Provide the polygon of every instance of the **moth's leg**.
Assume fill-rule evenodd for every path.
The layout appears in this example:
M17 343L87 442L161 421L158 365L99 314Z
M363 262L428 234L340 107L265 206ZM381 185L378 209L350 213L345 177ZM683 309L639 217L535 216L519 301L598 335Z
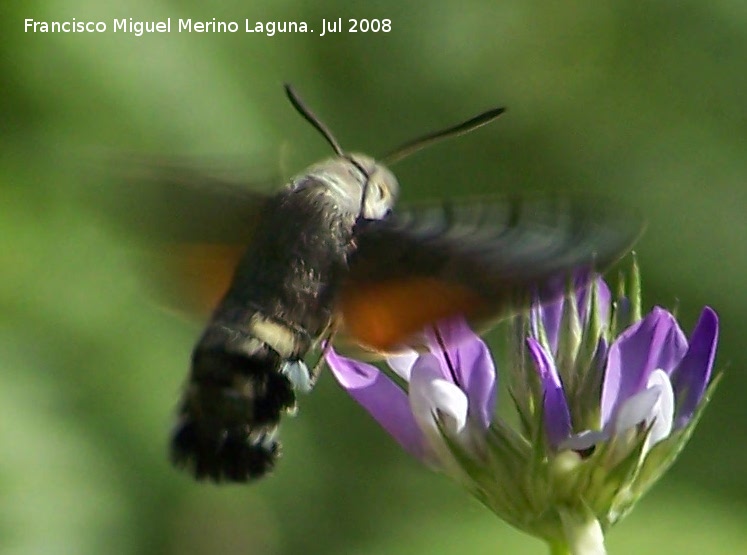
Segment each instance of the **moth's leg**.
M291 383L294 389L303 393L309 393L313 388L316 378L313 377L306 364L302 359L289 359L284 362L280 370L288 379Z
M305 362L300 358L293 358L286 361L281 368L281 372L287 376L296 390L305 393L309 393L313 388L322 370L324 363L324 357L331 345L331 342L338 328L337 323L331 323L323 333L321 342L323 346L318 360L310 370Z
M338 322L334 320L323 334L322 345L322 349L318 360L312 369L310 375L311 382L313 386L321 373L325 360L325 356L331 346L332 341L339 327Z

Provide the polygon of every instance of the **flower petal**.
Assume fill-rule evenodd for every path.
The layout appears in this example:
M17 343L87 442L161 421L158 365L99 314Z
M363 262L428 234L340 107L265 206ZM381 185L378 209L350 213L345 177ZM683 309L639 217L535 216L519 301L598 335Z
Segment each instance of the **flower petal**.
M608 285L601 277L597 277L594 282L596 286L596 308L599 314L599 320L602 322L609 322L611 310L611 300L612 296ZM584 289L580 298L579 311L582 322L586 322L589 318L587 311L587 305L588 307L585 294L592 289L588 287Z
M687 351L687 343L685 337L671 313L659 307L655 307L647 316L624 331L610 347L602 391L602 426L609 424L616 412L626 400L643 389L651 373L656 369L662 369L669 374L675 368Z
M599 338L599 339L592 361L592 369L596 372L603 374L605 363L608 358L609 346L607 339L603 336Z
M651 415L658 400L661 395L661 391L657 388L652 388L641 391L625 400L616 414L612 427L612 435L619 435L636 426L646 421L649 416Z
M656 389L660 392L659 397L651 413L646 419L646 424L652 426L647 445L643 451L647 451L657 443L666 438L671 434L674 416L674 394L671 382L669 377L663 370L657 369L651 375L646 386L650 389Z
M426 460L428 451L425 438L412 413L406 392L375 367L367 364L340 356L331 347L325 355L325 359L332 373L338 382L359 404L363 406L380 425L407 451L420 460Z
M409 382L412 368L415 362L420 355L418 352L413 349L405 349L391 356L386 359L387 363L394 372L405 380Z
M559 450L567 450L567 449L579 452L587 451L599 443L610 438L608 432L593 430L586 430L573 435L559 444Z
M412 377L410 384L410 403L414 417L427 437L437 437L439 442L443 442L437 421L437 417L446 431L455 436L461 433L467 425L468 399L464 392L456 385L442 378L439 372L434 369L438 362L436 357L431 354L425 354L420 357L413 368Z
M534 303L531 315L531 321L532 333L534 337L540 338L538 323L541 322L544 328L546 339L552 353L557 353L560 327L565 300L561 297L559 300L546 304Z
M444 346L445 352L433 328L426 331L427 341L432 354L437 358L442 369L442 376L447 380L454 383L466 393L469 403L469 413L470 419L480 425L483 430L488 428L494 414L496 399L496 371L490 352L485 344L469 327L463 318L454 318L438 323L437 329ZM455 375L451 375L449 367L453 368Z
M564 441L569 438L571 431L571 422L569 410L559 375L555 366L553 357L549 356L538 341L530 337L527 341L528 347L540 377L543 389L543 415L547 436L551 445L556 448Z
M646 454L655 444L669 436L672 429L674 410L674 395L669 376L662 369L657 369L650 376L645 389L629 398L623 403L615 418L612 434L620 435L641 424L651 426L651 430L642 449L642 455Z
M611 310L611 292L608 286L601 276L597 276L594 280L587 284L578 287L576 291L576 305L582 328L586 330L590 316L589 311L592 302L591 295L596 287L596 308L600 322L608 322Z
M717 314L709 307L705 307L691 335L689 348L679 365L672 373L672 380L678 405L674 428L680 428L686 425L692 416L703 395L709 381L713 366L718 341L719 325Z

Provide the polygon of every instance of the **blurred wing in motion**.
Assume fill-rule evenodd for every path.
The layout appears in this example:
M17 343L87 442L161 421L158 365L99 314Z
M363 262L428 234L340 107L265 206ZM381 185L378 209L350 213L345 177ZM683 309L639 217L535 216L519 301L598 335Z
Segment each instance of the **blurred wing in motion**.
M95 212L103 216L144 247L144 264L148 274L153 274L158 296L169 306L181 312L203 315L212 311L228 287L236 266L252 237L260 214L271 194L268 186L248 187L236 180L213 176L203 171L168 163L125 159L117 162L102 183L86 186L83 201L92 205Z
M147 241L187 243L247 244L253 233L257 217L278 185L270 187L263 182L249 186L245 182L213 174L199 167L195 168L168 162L124 158L113 163L102 183L90 184L85 189L85 199L92 202L116 223L121 223L129 234L134 232Z
M160 303L183 314L204 318L214 310L228 289L239 261L248 245L207 243L175 243L163 245L163 251L157 252L152 249L144 256L147 261L147 274L153 274L151 282Z
M506 317L527 306L534 299L546 301L564 294L571 277L590 275L592 269L602 271L628 251L641 231L641 225L616 213L612 208L599 203L556 197L539 199L486 200L421 208L394 214L383 220L362 220L356 228L356 249L350 259L350 271L340 297L343 332L365 347L381 352L390 351L405 343L427 325L440 319L459 314L482 326Z

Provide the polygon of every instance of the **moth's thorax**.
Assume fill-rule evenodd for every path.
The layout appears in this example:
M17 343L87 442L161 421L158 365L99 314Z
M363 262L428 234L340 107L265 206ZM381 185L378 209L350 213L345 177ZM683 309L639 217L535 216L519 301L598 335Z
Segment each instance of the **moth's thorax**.
M293 190L304 187L310 183L321 184L325 187L325 193L331 197L341 212L349 214L361 215L369 219L381 219L392 209L398 195L399 186L396 178L390 170L370 157L362 154L355 153L325 160L311 166L291 180L289 187Z

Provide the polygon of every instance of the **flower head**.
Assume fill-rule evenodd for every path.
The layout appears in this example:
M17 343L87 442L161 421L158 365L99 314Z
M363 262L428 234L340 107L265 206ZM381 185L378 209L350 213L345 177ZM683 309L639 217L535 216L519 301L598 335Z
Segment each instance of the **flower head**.
M527 314L514 318L505 380L519 417L519 430L508 425L495 411L497 379L489 350L461 319L446 321L425 332L428 353L411 352L388 359L389 373L330 351L325 357L339 383L413 456L461 481L473 495L507 522L573 554L604 553L603 533L627 513L646 490L666 471L687 441L717 382L711 378L718 336L718 315L706 306L688 339L672 314L659 306L641 317L639 274L634 264L628 296L622 287L615 299L602 278L579 277L564 298L546 304L534 303Z
M526 341L533 363L541 381L543 396L545 423L549 441L555 448L588 449L601 440L607 440L643 423L643 428L651 427L644 447L645 452L675 431L684 428L691 420L705 392L712 371L718 335L718 318L712 308L705 307L688 341L673 315L661 307L656 307L642 319L632 324L610 343L611 317L612 310L610 290L603 280L597 279L594 283L577 291L575 307L562 300L543 307L535 306L530 317L530 334ZM558 343L561 316L565 311L577 314L579 327L584 331L596 358L579 371L577 352L562 351ZM602 379L599 399L590 391L591 399L580 398L588 392L573 387L580 379L596 384L598 378ZM595 297L596 333L590 333L590 291ZM572 420L568 397L577 397L577 406ZM561 379L555 359L565 362L565 379ZM617 306L628 307L628 299L619 299ZM564 382L569 384L566 392L563 386Z
M523 391L528 399L542 403L542 427L546 439L549 463L557 462L564 480L574 485L574 495L584 500L604 529L618 521L670 466L689 438L715 382L710 383L718 338L718 317L711 307L704 308L690 336L686 337L672 313L658 306L641 318L638 269L634 265L630 298L620 294L614 303L608 285L600 278L576 290L570 297L545 306L534 306L524 327L527 357L516 361L513 378L515 382L534 372L539 379ZM536 416L526 403L516 405L519 410Z

